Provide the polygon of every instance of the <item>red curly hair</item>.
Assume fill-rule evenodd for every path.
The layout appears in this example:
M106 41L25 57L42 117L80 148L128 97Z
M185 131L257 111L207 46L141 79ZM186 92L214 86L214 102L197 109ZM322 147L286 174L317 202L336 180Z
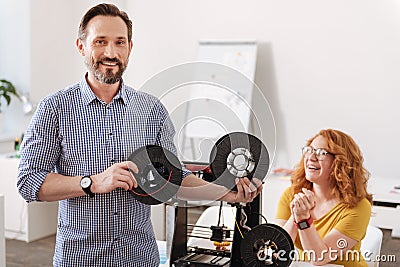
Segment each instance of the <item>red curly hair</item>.
M329 178L332 189L331 194L342 202L349 208L356 206L359 201L365 198L372 203L372 195L367 192L367 182L371 174L364 168L363 163L364 159L358 146L350 136L340 131L332 129L324 129L307 141L306 145L309 146L316 137L321 136L325 138L327 142L327 150L334 155L333 167ZM312 189L313 183L305 179L304 157L302 157L292 174L291 180L292 182L292 195L301 192L302 188Z

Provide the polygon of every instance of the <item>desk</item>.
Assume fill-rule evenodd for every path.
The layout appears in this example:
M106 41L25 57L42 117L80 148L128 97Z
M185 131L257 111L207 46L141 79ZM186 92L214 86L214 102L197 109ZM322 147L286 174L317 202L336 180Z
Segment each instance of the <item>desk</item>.
M400 192L394 190L394 186L399 185L400 183L400 178L388 178L372 177L369 181L368 186L368 190L373 194L373 198L374 204L372 208L372 214L370 224L376 226L380 228L388 229L392 229L392 237L400 238Z
M373 198L374 202L379 202L383 204L383 205L395 207L400 205L400 190L395 191L393 186L400 185L400 178L389 178L375 177L371 177L368 183L368 190L374 195Z

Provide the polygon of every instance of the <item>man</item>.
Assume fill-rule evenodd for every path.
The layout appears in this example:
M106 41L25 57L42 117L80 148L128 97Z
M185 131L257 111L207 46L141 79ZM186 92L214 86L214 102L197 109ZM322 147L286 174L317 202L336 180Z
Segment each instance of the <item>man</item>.
M88 11L82 19L76 44L79 52L84 58L88 71L80 82L53 94L42 100L27 130L21 151L18 186L19 191L26 201L59 201L58 227L53 266L159 266L159 256L150 218L150 207L135 200L130 190L138 184L129 169L138 174L137 166L126 159L134 150L145 145L156 144L176 153L173 142L174 130L165 107L154 97L126 86L123 82L122 75L128 63L128 59L132 49L132 23L125 12L110 4L99 4ZM261 190L261 185L257 189L246 179L237 179L237 192L227 191L224 187L208 183L188 172L184 172L184 177L178 196L184 199L218 199L231 202L251 202Z

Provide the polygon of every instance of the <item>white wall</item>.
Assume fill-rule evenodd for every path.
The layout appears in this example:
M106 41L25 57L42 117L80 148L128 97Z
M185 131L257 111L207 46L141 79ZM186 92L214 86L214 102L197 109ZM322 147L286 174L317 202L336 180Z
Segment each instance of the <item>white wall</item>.
M82 78L86 70L83 60L77 50L75 45L80 21L85 12L92 6L103 1L95 0L88 0L84 1L76 0L55 0L51 1L45 0L34 0L31 4L31 75L32 79L31 84L31 91L34 99L39 100L50 93L75 83ZM116 4L121 8L125 9L125 0L108 1Z
M268 98L274 114L278 133L278 150L276 166L291 167L299 160L301 146L321 128L333 127L347 132L358 142L365 156L367 168L376 176L399 176L397 171L400 127L397 122L400 118L400 109L397 103L400 98L400 74L400 2L395 0L328 0L282 1L266 0L237 1L221 0L187 1L181 0L159 1L128 1L128 11L134 18L136 29L135 39L136 43L130 70L126 77L130 83L139 86L148 78L167 67L196 59L198 39L255 39L260 43L256 79L256 83Z
M127 9L135 24L135 44L129 67L125 77L127 83L139 88L147 79L167 67L196 59L198 39L256 39L259 43L259 54L257 66L256 82L268 99L276 120L278 139L278 152L275 166L292 167L299 159L300 148L306 140L322 128L333 127L349 133L355 138L364 153L366 165L374 176L398 176L397 171L400 126L396 125L400 118L400 110L398 106L400 77L397 73L400 69L400 2L395 0L310 0L296 1L284 0L214 1L210 0L196 1L175 0L163 1L148 0L144 1L133 0L129 1L112 1ZM81 17L88 7L100 1L54 1L36 0L30 2L30 54L26 61L30 63L28 78L31 94L36 101L48 94L75 82L82 77L85 67L74 46L78 25ZM2 41L1 50L2 62L13 65L13 71L18 68L12 60L22 48L12 49L15 53L6 52ZM20 79L15 74L8 77ZM24 3L28 0L16 0Z
M19 0L15 1L9 0L2 0L0 3L1 16L0 17L0 54L1 58L0 69L0 78L10 80L22 91L27 91L29 88L29 68L30 64L29 53L30 49L29 44L30 35L29 30L30 15L29 11L30 7L30 0Z
M30 35L29 28L30 13L29 15L30 4L30 0L19 0L15 1L9 0L2 0L0 3L1 14L0 19L0 79L5 79L11 81L21 92L25 92L29 91L30 77L30 73L29 69L30 63L29 53L30 49L29 44ZM9 107L2 103L0 121L0 153L9 151L13 149L12 139L22 133L19 129L15 129L14 125L21 124L21 128L27 124L29 119L24 116L22 109L22 104L13 101Z

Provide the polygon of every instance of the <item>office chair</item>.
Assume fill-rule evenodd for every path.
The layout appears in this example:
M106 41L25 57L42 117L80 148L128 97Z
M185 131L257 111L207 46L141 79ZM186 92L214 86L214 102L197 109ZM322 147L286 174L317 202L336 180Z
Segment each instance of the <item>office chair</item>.
M361 250L362 254L366 261L369 267L379 267L379 262L375 262L374 260L376 259L377 255L380 255L381 246L382 244L383 234L382 230L381 230L375 226L369 225L368 225L365 237L364 238L361 242Z

